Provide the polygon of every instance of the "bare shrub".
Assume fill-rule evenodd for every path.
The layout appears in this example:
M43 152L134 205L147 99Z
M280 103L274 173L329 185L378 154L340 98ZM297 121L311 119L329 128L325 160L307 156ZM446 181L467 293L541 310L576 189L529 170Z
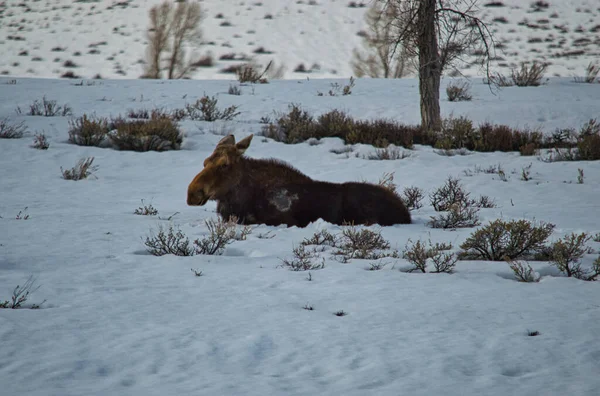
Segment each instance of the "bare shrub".
M183 138L183 134L176 122L167 117L156 117L149 120L127 120L120 118L112 121L113 130L108 135L113 146L119 150L128 150L140 152L151 151L159 151L176 150L180 149Z
M147 237L144 243L148 250L152 255L159 256L170 254L178 256L191 256L195 253L194 249L190 244L189 240L181 230L175 228L173 225L169 225L168 230L166 232L160 224L159 227L158 235L152 235Z
M389 148L390 147L382 149L377 149L374 153L368 154L367 159L372 160L399 160L407 158L411 156L411 152L402 151L395 147Z
M4 302L0 302L0 308L13 309L17 309L22 308L32 293L38 290L40 286L34 287L36 279L31 275L22 286L18 285L15 288L12 293L11 300L5 300ZM39 304L32 304L31 309L38 309L45 301Z
M447 212L438 213L436 216L431 216L431 220L427 224L433 228L452 229L473 227L480 224L478 214L479 208L466 205L463 203L456 203L451 206Z
M236 71L236 74L240 83L268 83L266 76L273 63L274 62L270 61L261 73L257 68L261 67L253 62L245 63L239 66Z
M423 273L427 273L427 263L430 262L434 264L434 270L428 272L437 273L452 273L458 260L458 259L454 253L448 253L444 251L451 249L451 245L437 243L434 245L429 240L429 246L426 246L425 243L419 240L415 243L409 240L411 246L407 243L403 252L403 257L414 266L404 271L409 272L419 271Z
M430 194L430 202L436 211L448 211L453 205L458 204L463 207L468 205L470 193L466 192L462 186L459 179L454 178L450 176L442 187L440 187Z
M90 117L86 114L73 120L69 120L68 141L71 143L82 146L95 146L100 147L105 141L110 130L110 127L108 119L94 116Z
M293 271L308 271L321 269L325 267L325 259L321 257L320 260L317 252L315 249L307 250L306 245L301 244L298 246L293 248L293 257L290 259L281 259L282 265Z
M18 123L14 123L10 122L9 118L5 117L4 119L0 120L0 138L5 139L13 139L22 138L27 129L23 121Z
M238 96L242 94L242 92L239 86L234 85L230 85L228 90L228 94L233 95L238 95Z
M452 82L447 85L446 90L448 100L452 102L457 101L469 101L472 99L472 95L469 93L471 86L468 81L463 81L461 82Z
M512 260L523 258L533 253L543 251L545 246L546 241L553 231L555 225L542 222L537 226L526 220L512 220L508 222L497 219L482 227L471 234L464 243L459 246L464 250L460 254L461 258L477 259L495 261L505 260L505 256Z
M210 122L221 119L224 120L232 120L241 113L236 111L238 107L234 105L221 110L217 107L217 98L205 95L192 104L186 104L185 108L187 112L187 116L192 120L206 121Z
M352 259L361 259L376 260L385 257L398 257L396 250L388 251L390 245L388 241L383 238L380 231L373 231L365 228L359 229L355 226L350 226L343 229L342 234L339 238L336 246L338 249L333 253L340 258L342 262L346 262Z
M305 238L300 244L306 246L311 245L324 246L322 245L331 246L335 246L336 242L336 237L332 234L326 230L321 230L314 233L311 238Z
M195 246L195 254L214 255L220 255L228 244L232 243L236 238L236 225L235 221L225 221L219 217L217 221L210 219L205 221L209 234L201 239L197 239L193 242Z
M420 208L424 205L420 202L425 198L424 191L420 188L415 186L405 187L401 197L405 204L409 210L415 210Z
M397 194L395 182L394 184L394 172L385 172L379 180L378 183L381 186L394 193L395 194Z
M72 180L76 181L84 179L91 175L98 170L98 165L92 165L95 157L87 157L79 160L76 166L70 169L63 170L62 166L61 169L62 175L65 180Z
M135 208L134 214L139 215L150 216L154 216L158 214L158 210L151 204L145 205L143 198L141 201L142 205L136 209Z
M200 42L201 35L199 24L203 16L200 4L195 2L179 2L175 4L167 0L158 5L152 7L149 12L150 21L147 33L148 42L147 55L147 66L143 77L156 79L161 78L162 70L166 69L168 79L177 79L186 77L195 64L186 57L186 47Z
M569 277L573 277L584 280L595 280L600 274L600 267L587 270L581 267L581 258L589 251L585 245L592 237L585 233L578 234L572 233L553 243L550 250L551 262L555 266Z
M526 62L521 62L519 70L512 68L510 79L499 74L490 77L491 82L497 84L498 86L505 87L515 85L520 87L533 86L538 86L542 84L542 80L546 71L548 65L545 63L540 63L535 61L528 66Z
M37 133L34 138L34 141L31 147L42 150L47 150L49 147L49 143L44 133Z
M41 101L35 100L29 107L29 111L26 115L35 116L44 116L48 117L55 116L67 116L72 115L72 110L70 106L66 104L62 105L58 105L56 100L47 100L44 95ZM16 112L21 112L18 108Z
M591 62L590 62L586 68L585 76L581 77L578 76L574 78L574 81L580 83L590 83L590 84L595 82L600 72L600 65L595 64Z
M434 147L440 149L455 149L468 148L470 142L474 140L475 130L472 121L462 116L458 118L452 116L445 118L442 122L441 131L439 132L437 141L435 143Z
M516 278L520 282L539 282L540 278L539 274L536 273L528 263L521 261L512 259L505 257L506 261L513 272Z

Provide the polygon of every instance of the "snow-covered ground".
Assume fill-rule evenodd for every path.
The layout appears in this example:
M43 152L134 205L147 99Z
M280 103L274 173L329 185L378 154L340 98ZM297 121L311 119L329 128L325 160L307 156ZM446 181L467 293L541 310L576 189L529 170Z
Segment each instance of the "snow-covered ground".
M0 300L9 299L13 288L34 274L40 287L30 296L27 304L43 303L40 309L0 309L0 381L3 395L352 395L566 395L596 395L600 385L600 284L564 277L547 262L531 262L542 277L540 283L518 283L505 262L459 261L454 274L421 274L400 272L408 263L403 259L392 260L380 271L367 271L370 261L357 259L343 264L324 251L325 268L306 274L281 267L281 259L292 257L292 248L321 228L339 234L341 227L319 221L303 229L257 225L247 239L230 244L222 256L152 256L145 251L144 238L171 222L192 240L206 235L205 219L217 219L214 201L201 208L186 206L186 188L224 133L234 133L237 139L257 133L246 155L255 158L274 157L288 161L313 178L332 181L365 180L375 182L386 172L394 172L398 189L413 185L432 193L449 176L458 177L473 196L490 195L499 206L480 210L482 224L497 218L539 220L557 224L551 241L571 232L600 233L600 161L546 163L517 153L475 153L450 157L438 155L430 147L418 146L403 160L375 161L329 152L344 145L340 139L324 139L322 144L287 145L260 137L260 118L286 109L293 101L316 115L337 108L359 118L388 117L408 123L418 123L418 88L415 80L359 80L350 96L316 96L334 80L292 80L242 87L242 96L227 95L228 81L101 80L81 87L68 80L18 78L15 85L0 79L0 117L24 122L30 130L23 139L0 139ZM181 122L186 135L181 151L138 153L67 144L68 117L34 117L15 113L43 96L71 106L75 115L117 116L130 109L179 108L205 94L218 96L219 106L239 105L241 113L233 122ZM548 134L558 127L577 127L599 113L600 85L577 84L564 77L535 88L505 88L493 96L486 85L474 82L472 102L441 102L443 114L465 115L473 120L539 128ZM414 224L374 228L401 251L410 239L452 243L455 252L474 228L445 231L426 226L434 211L426 197L424 207L412 212ZM95 156L96 176L80 181L63 180L60 171L86 156ZM503 167L509 179L503 182L496 175L464 171L499 165ZM29 147L36 132L45 132L51 147L44 151ZM158 209L158 216L134 215L142 200ZM600 243L590 241L585 267L597 257ZM531 181L520 180L521 170L531 164ZM374 147L356 144L355 153L370 154ZM584 170L584 184L577 184L578 167ZM528 336L528 331L540 331L539 337ZM191 268L204 273L197 278ZM341 309L347 316L333 315Z
M352 73L351 63L353 49L362 47L360 32L368 29L363 18L370 1L328 0L262 0L258 1L202 0L201 5L206 14L201 24L204 44L195 49L201 54L212 54L216 61L214 67L197 69L191 76L197 79L232 79L232 74L222 74L223 68L243 62L219 60L223 55L236 54L236 59L252 58L264 66L271 60L284 68L283 78L348 78ZM68 1L64 0L7 0L0 3L0 73L13 76L58 77L69 71L86 79L99 74L104 78L139 78L143 73L149 8L161 2L157 0ZM483 0L479 3L480 16L490 27L498 44L493 69L506 72L522 60L549 62L547 74L566 77L581 76L590 61L597 61L600 55L600 8L596 0L550 1L547 7L533 7L534 1L512 0L493 1ZM467 76L482 76L480 68L471 65L467 63L458 67ZM301 63L311 74L294 72ZM365 7L349 7L351 2ZM262 47L264 53L254 53ZM70 61L72 67L64 66Z

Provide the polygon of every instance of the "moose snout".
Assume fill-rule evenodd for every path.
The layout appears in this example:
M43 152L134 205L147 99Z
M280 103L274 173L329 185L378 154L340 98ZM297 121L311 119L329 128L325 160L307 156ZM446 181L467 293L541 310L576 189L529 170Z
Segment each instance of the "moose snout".
M202 192L204 191L188 191L187 200L187 204L190 206L201 206L205 204L208 200L208 197Z

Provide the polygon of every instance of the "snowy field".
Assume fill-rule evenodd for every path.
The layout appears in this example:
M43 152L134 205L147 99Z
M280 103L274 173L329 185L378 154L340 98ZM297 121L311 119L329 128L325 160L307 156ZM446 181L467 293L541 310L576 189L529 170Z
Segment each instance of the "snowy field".
M359 32L368 30L363 17L371 2L367 0L204 0L200 2L206 14L201 24L203 35L202 45L192 48L199 55L212 55L216 62L213 67L199 68L191 76L197 79L231 78L232 74L224 74L222 69L243 63L242 59L252 59L264 66L272 59L277 66L284 66L284 78L348 78L353 74L351 66L352 50L363 48ZM68 72L83 78L91 78L98 74L104 78L135 79L142 75L147 40L148 10L160 0L8 0L0 2L0 73L17 77L59 77ZM597 61L600 54L600 7L597 0L541 1L505 0L500 1L480 0L478 14L489 26L498 44L492 68L505 73L522 61L543 61L549 63L548 76L582 76L588 63ZM470 64L468 55L458 69L466 76L482 75L482 70ZM302 64L308 73L294 72ZM235 60L221 60L226 55L234 55Z
M206 236L205 219L217 219L214 201L202 207L186 206L186 188L224 133L234 133L237 139L256 134L246 155L253 158L273 157L285 160L315 179L339 182L363 180L375 182L386 172L394 172L398 190L415 185L430 193L450 176L457 177L474 197L485 194L495 199L498 207L480 211L482 225L493 219L523 219L555 223L552 242L571 232L600 233L600 161L547 163L518 153L475 153L450 157L437 154L431 147L416 146L407 159L383 161L363 159L375 148L357 144L349 156L329 152L344 146L340 139L324 139L321 144L286 145L261 137L259 120L296 102L315 115L338 108L357 118L391 118L407 123L418 123L418 88L416 80L358 80L351 96L316 96L335 80L292 80L242 87L242 96L227 95L229 81L102 80L79 86L68 80L18 78L14 84L6 77L0 81L0 117L25 123L29 130L22 139L0 139L0 300L10 299L12 290L33 275L40 288L30 295L24 308L44 302L39 309L0 309L0 379L2 395L366 395L596 395L600 386L600 283L567 278L547 262L530 262L541 277L540 283L519 283L505 262L459 261L454 274L422 274L401 272L409 263L403 259L387 259L381 271L368 271L371 260L336 261L327 249L324 269L296 273L280 265L292 256L292 248L322 229L338 234L343 227L319 221L302 228L255 226L246 240L233 242L221 256L151 256L146 250L143 240L162 225L174 224L192 240ZM139 153L68 144L68 117L36 117L16 114L43 96L72 107L74 117L94 113L99 116L124 115L129 109L180 108L205 94L218 96L219 107L239 105L240 116L228 122L181 121L185 136L181 151ZM577 84L564 77L539 87L502 89L495 97L481 82L473 81L473 102L441 102L443 116L464 115L478 123L486 121L553 132L555 128L576 127L599 114L600 85ZM425 225L435 212L426 197L423 208L412 212L413 224L373 228L401 252L410 240L452 243L454 252L475 228L443 231ZM60 168L71 168L82 157L95 156L96 175L80 181L63 180ZM582 264L588 268L598 255L600 243L590 241ZM45 132L50 144L49 150L31 149L34 133ZM142 200L158 209L158 216L134 215ZM472 170L500 165L509 180ZM521 171L530 165L531 181L520 180ZM578 167L584 170L584 184L577 184ZM203 272L198 278L191 269Z

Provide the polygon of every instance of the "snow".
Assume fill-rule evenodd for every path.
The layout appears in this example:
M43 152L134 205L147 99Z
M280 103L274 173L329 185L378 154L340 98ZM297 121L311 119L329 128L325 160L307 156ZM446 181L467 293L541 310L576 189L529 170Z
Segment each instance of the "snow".
M82 78L91 78L98 73L104 78L128 79L139 78L143 72L149 9L161 1L136 0L82 1L50 0L38 1L7 0L0 3L0 46L3 56L0 60L0 72L11 76L56 78L69 71ZM223 68L243 62L218 60L222 55L234 53L238 57L251 57L264 67L272 59L277 66L284 66L284 79L313 78L348 78L353 74L351 63L353 50L362 48L362 38L356 33L368 30L364 18L367 7L350 8L348 0L320 0L316 1L276 0L245 1L204 0L200 3L206 15L201 23L204 44L189 49L203 55L212 54L216 61L215 67L197 69L191 76L197 79L229 79L233 75L221 73ZM584 75L586 66L591 62L596 62L600 53L600 10L596 0L550 1L548 7L534 12L533 1L502 0L503 7L485 6L492 1L478 1L478 14L489 26L498 44L492 69L506 73L520 62L537 60L550 63L546 75L568 77ZM473 59L467 56L457 67L465 76L481 76L484 71L470 63ZM294 72L301 63L310 73ZM261 47L272 53L258 54L253 52ZM78 67L64 67L66 61L73 61ZM370 1L355 1L359 4L370 5Z
M498 218L540 220L556 224L552 241L572 232L599 233L600 161L547 163L515 153L475 153L450 157L438 155L431 147L416 146L408 158L386 162L360 158L375 148L358 144L349 156L329 152L344 145L340 139L324 139L320 145L286 145L261 137L259 120L296 102L314 115L338 108L357 118L391 118L407 123L418 123L418 89L416 80L358 80L351 96L316 96L338 80L292 80L242 87L242 96L226 95L230 82L221 80L178 81L104 80L80 87L67 80L20 78L12 86L6 77L0 81L0 117L23 122L30 128L24 139L0 139L0 300L9 299L13 288L34 274L40 288L30 296L26 308L45 300L40 309L0 309L0 379L2 394L47 395L266 395L363 394L458 395L595 395L600 385L600 325L599 284L565 277L547 262L530 262L542 280L533 284L518 283L504 262L459 261L454 274L418 274L399 271L409 263L403 259L386 259L387 265L379 271L367 271L369 260L335 261L330 250L323 253L326 268L308 273L281 268L281 258L291 258L292 248L321 228L338 234L342 227L318 221L303 229L257 225L245 241L232 242L221 256L152 256L145 251L144 237L171 223L192 240L206 235L205 219L217 219L214 201L201 208L186 206L186 188L224 133L234 133L238 140L254 132L248 157L284 159L315 179L333 181L364 180L377 182L384 172L394 172L398 190L415 184L430 193L450 176L458 177L472 196L490 195L499 207L480 210L482 224ZM128 109L179 108L205 94L217 96L219 107L239 105L241 113L233 122L181 122L186 135L181 151L137 153L68 144L68 117L24 116L29 104L43 96L71 106L74 117L94 113L101 116L124 114ZM473 80L473 102L451 103L442 98L442 114L465 115L474 120L538 128L546 134L563 127L576 127L596 116L600 103L600 87L552 78L547 85L527 88L511 87L492 94L486 84ZM412 212L414 224L374 227L400 252L410 240L453 243L455 252L474 229L438 230L425 225L435 212L426 198L424 207ZM95 156L96 176L76 182L62 179L60 171L89 156ZM495 175L464 171L501 165L509 178L505 183ZM51 145L47 151L31 149L33 134L44 131ZM143 200L159 210L159 216L133 215ZM597 257L600 243L590 241L585 267ZM531 164L531 181L520 181L521 169ZM584 170L585 182L577 185L578 167ZM26 220L15 219L19 210L30 217ZM540 331L539 337L527 336L528 331ZM341 309L348 314L340 317L333 314ZM190 269L203 271L197 278Z

